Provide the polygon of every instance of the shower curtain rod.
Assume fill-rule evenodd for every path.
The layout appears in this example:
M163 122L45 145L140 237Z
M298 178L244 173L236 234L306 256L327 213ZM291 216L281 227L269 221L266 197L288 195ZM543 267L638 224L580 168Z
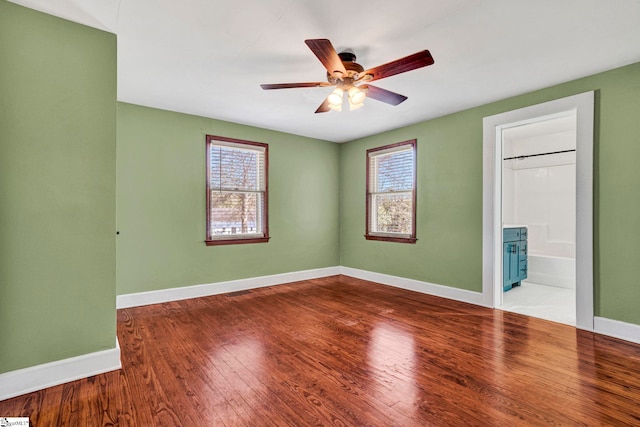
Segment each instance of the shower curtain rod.
M535 154L516 156L505 158L502 160L522 159L530 157L542 156L547 155L558 154L563 153L574 152L577 150L575 149L569 149L571 150L566 150L551 152Z

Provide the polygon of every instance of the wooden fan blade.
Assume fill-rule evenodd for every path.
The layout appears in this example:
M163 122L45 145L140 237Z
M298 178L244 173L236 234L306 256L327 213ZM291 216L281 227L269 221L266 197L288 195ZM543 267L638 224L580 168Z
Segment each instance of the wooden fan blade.
M359 74L363 76L370 75L372 78L365 77L364 81L372 81L377 80L413 70L434 64L433 58L428 50L424 50L400 59L372 68Z
M327 39L309 39L304 41L325 67L330 75L333 75L336 71L346 76L347 72L341 60L330 41Z
M329 112L330 111L328 98L328 96L318 108L315 112L316 114L319 113Z
M384 89L371 85L361 85L360 88L367 90L367 97L392 105L397 105L405 101L407 97L403 95Z
M262 89L267 90L277 89L298 88L311 87L330 86L329 82L306 82L302 83L291 83L269 84L262 84L260 85Z

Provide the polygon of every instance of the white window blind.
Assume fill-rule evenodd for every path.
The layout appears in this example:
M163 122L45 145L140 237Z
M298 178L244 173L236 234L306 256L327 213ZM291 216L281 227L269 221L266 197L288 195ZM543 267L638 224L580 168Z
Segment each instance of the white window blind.
M266 237L266 193L267 189L266 158L266 144L234 142L213 139L208 142L208 175L209 179L208 188L208 240L248 239Z
M415 145L413 141L405 144L399 144L368 151L368 227L367 234L373 236L385 236L409 239L415 237L415 187Z

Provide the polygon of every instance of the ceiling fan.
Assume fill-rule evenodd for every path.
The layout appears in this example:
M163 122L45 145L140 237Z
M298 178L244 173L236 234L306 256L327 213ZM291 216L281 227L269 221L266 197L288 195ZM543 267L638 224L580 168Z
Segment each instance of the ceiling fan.
M427 49L382 65L365 70L360 64L356 63L356 57L354 53L349 51L337 53L328 39L309 39L304 42L317 57L327 70L327 82L319 82L285 83L275 84L262 84L261 88L265 90L295 88L336 86L333 91L318 108L314 113L321 113L333 110L341 112L344 92L348 94L349 105L351 110L360 108L367 97L395 106L406 100L406 96L368 84L370 82L431 65L435 62Z

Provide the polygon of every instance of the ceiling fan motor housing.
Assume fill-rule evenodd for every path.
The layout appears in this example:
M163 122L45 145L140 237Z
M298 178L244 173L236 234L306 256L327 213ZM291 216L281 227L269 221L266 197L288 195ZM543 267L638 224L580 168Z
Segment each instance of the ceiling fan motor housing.
M355 80L358 80L359 74L363 72L364 68L360 64L356 63L356 55L352 52L346 51L338 54L348 74L343 76L341 72L327 73L327 80L332 84L336 84L339 86L352 86ZM335 76L339 74L341 78Z

